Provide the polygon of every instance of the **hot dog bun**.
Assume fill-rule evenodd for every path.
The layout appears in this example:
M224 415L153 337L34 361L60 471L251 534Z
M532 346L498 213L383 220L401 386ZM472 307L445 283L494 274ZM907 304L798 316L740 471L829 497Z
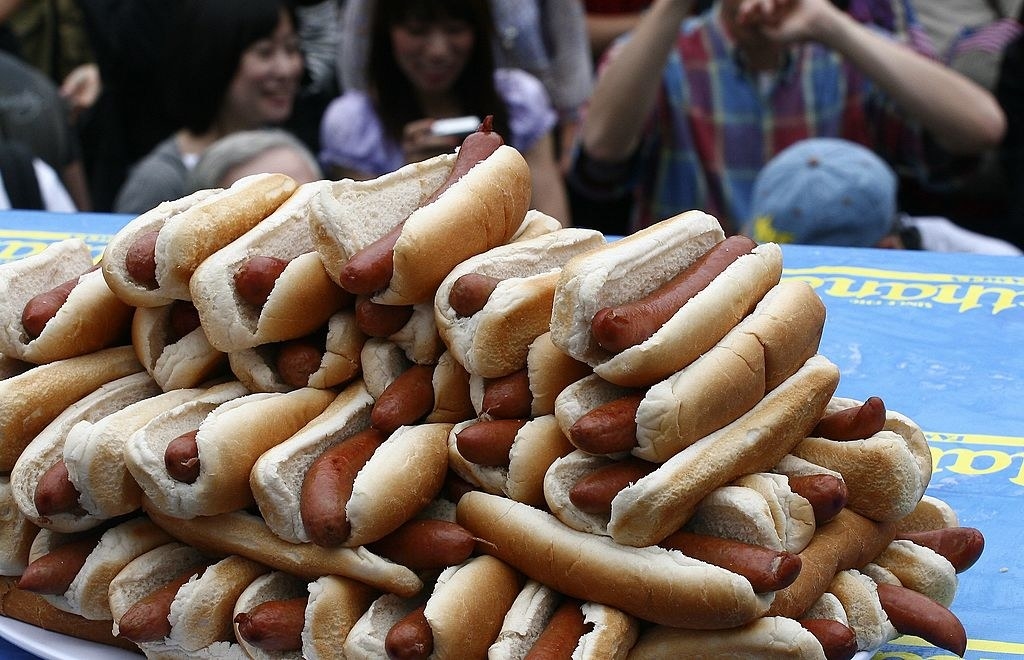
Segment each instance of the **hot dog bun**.
M460 263L441 281L434 298L434 308L438 331L448 348L470 373L489 378L504 376L525 366L529 345L536 337L549 331L554 286L561 268L570 258L605 244L603 234L593 230L577 228L564 228L538 236L495 247ZM471 274L500 280L480 310L468 316L460 315L452 306L450 298L453 289L462 276Z
M99 272L93 269L93 257L87 244L80 239L68 239L49 245L37 254L0 265L0 353L30 363L41 364L85 354L99 349L124 343L133 310L112 293ZM58 297L28 311L25 305L40 303L49 292L66 283L74 287ZM31 330L22 322L26 312L32 320Z
M177 335L175 316L194 313L191 302L178 300L166 305L155 307L136 307L133 315L131 329L132 344L140 362L157 383L166 391L182 388L192 388L227 372L228 356L210 345L203 326L199 325L182 336Z
M308 216L309 200L329 182L317 181L302 185L274 211L252 228L199 264L190 282L190 293L211 344L220 351L233 352L262 344L296 338L314 331L342 306L351 303L352 298L332 281L315 251L309 229ZM234 280L251 257L270 257L286 261L287 265L275 279L264 304L256 305L242 297Z
M354 254L383 236L404 221L393 255L394 273L387 288L373 296L376 302L393 305L406 305L431 302L440 283L454 267L471 256L508 242L522 224L530 200L531 184L529 169L521 154L510 146L500 146L496 151L478 163L446 190L432 203L422 206L423 201L444 182L456 164L457 154L444 154L421 162L413 163L369 181L334 181L312 199L310 210L310 224L315 246L332 278L338 283L342 267Z
M717 219L698 211L690 211L651 226L572 260L564 266L555 291L551 324L552 341L573 357L591 365L600 376L614 383L627 386L648 386L678 371L708 350L752 310L758 301L780 280L782 265L781 249L775 244L763 244L739 259L688 302L646 341L617 353L610 352L599 346L592 334L591 323L597 313L604 308L638 299L673 277L725 238Z
M101 262L102 272L111 290L122 300L130 305L142 307L166 305L175 299L190 300L189 280L201 262L263 220L289 197L298 186L294 180L284 174L256 174L242 178L226 189L203 190L175 201L165 202L131 221L115 234L105 249ZM135 254L134 245L143 234L157 231L155 251L155 285L137 281L131 274L126 259Z
M21 574L27 564L31 544L39 528L28 520L16 505L9 475L1 475L0 480L0 576L16 576Z
M106 383L143 370L131 346L120 346L36 366L18 375L0 381L0 472L9 472L27 445L51 422L69 406Z
M326 408L335 397L334 391L305 388L286 393L256 393L239 395L240 384L236 382L212 388L209 394L191 400L156 416L131 436L124 449L125 462L129 471L153 506L177 518L230 512L252 504L253 498L249 485L249 473L255 462L264 451L288 438ZM198 447L199 473L192 482L181 481L169 472L165 462L165 453L172 440L183 434L198 430L194 440Z
M772 602L772 594L755 594L748 580L738 574L688 557L679 552L653 546L639 548L622 545L609 538L574 530L542 510L502 497L480 492L469 492L462 496L457 506L457 521L483 541L482 549L514 566L528 576L566 595L605 604L651 622L680 627L715 629L734 627L762 616Z
M14 500L22 514L35 525L61 532L75 532L95 527L111 516L104 516L96 509L83 509L80 491L76 509L71 511L40 513L35 500L43 477L58 461L67 464L65 452L68 437L77 423L98 421L126 407L159 393L160 389L146 373L141 371L106 383L65 409L32 440L18 459L11 473L11 484ZM96 465L99 470L109 467Z
M871 563L883 569L895 578L898 584L923 594L948 608L952 604L958 585L957 573L950 561L930 548L905 540L895 539Z
M769 657L774 658L801 658L809 660L824 660L826 656L822 646L812 634L793 619L775 616L765 616L734 628L712 631L656 626L643 631L629 655L631 660L650 660L671 657L743 658L753 660Z

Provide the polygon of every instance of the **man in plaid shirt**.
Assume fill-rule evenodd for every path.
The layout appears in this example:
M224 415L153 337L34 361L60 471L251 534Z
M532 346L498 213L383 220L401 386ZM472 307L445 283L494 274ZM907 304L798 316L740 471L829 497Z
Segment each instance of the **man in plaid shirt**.
M693 0L656 0L635 30L608 53L586 113L571 177L572 184L594 197L633 189L636 199L630 232L693 207L715 214L729 234L747 217L754 178L769 158L796 141L810 137L841 137L869 146L893 164L924 173L929 143L955 154L976 154L999 143L1005 130L1005 116L992 95L969 79L918 53L878 27L864 25L826 0L717 0L705 14L690 16Z

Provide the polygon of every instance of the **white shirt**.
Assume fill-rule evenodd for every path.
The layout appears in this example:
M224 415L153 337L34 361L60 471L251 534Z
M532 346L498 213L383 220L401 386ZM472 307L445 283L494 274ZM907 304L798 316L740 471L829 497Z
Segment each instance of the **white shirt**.
M45 210L53 212L76 212L77 208L55 170L39 158L33 158L33 165L43 201ZM0 210L6 210L11 209L11 202L3 182L2 174L0 174Z

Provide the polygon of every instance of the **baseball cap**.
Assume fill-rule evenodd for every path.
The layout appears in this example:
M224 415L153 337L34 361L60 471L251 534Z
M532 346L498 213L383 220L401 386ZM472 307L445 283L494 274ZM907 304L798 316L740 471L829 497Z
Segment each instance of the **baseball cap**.
M896 213L897 179L892 169L870 149L853 142L836 138L811 138L796 143L780 152L765 165L755 179L749 220L743 232L759 243L767 242L860 247L871 247L891 231Z

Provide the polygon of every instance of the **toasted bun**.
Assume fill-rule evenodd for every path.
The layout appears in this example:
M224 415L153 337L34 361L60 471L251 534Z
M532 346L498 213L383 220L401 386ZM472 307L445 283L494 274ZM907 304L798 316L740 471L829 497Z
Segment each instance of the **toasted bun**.
M212 347L202 326L196 328L183 337L177 338L171 330L170 321L173 303L157 307L136 307L131 326L132 345L140 362L164 391L196 387L227 369L227 355Z
M686 367L651 387L641 402L636 414L638 447L632 452L638 457L657 462L663 462L693 442L733 421L751 409L766 393L780 384L817 352L825 318L824 305L811 287L802 281L787 281L774 286L756 306L753 311L708 351Z
M317 347L323 346L323 353L319 367L309 377L307 385L314 388L325 389L341 386L351 381L360 371L360 354L366 338L356 327L353 310L347 308L338 311L331 316L320 332L326 331L325 343L320 333L315 333L309 337ZM277 365L277 357L280 347L288 342L280 342L253 347L227 354L232 373L252 392L286 392L294 390L295 386L285 381Z
M314 331L351 298L335 284L325 270L310 236L308 217L309 200L329 182L317 181L302 185L270 215L238 238L213 254L197 267L190 283L190 292L212 346L224 352L232 352L262 344L300 337ZM234 283L235 275L248 258L254 256L275 257L289 262L275 283L265 304L260 309L241 298Z
M792 454L842 474L849 492L847 507L875 520L897 520L911 513L923 496L931 476L932 466L931 454L922 430L910 419L894 411L887 411L885 425L882 431L864 440L837 441L811 437L799 443L793 450ZM859 401L835 397L826 408L824 414L858 405Z
M40 253L3 265L0 269L0 351L14 358L36 364L42 364L80 355L125 342L133 310L111 291L100 272L94 269L90 248L78 238L51 244ZM22 312L31 299L75 278L79 280L36 338L26 333L22 320Z
M388 287L374 298L383 304L404 305L431 302L440 283L455 266L472 256L508 242L521 225L530 201L531 183L528 165L520 153L511 147L504 146L473 167L430 204L420 207L421 203L444 182L455 163L456 155L448 154L405 166L396 171L369 181L339 180L316 195L312 204L310 221L315 245L335 282L343 265L356 252L387 233L400 222L406 223L394 249L394 274Z
M344 389L322 412L289 438L262 454L255 463L249 477L250 488L261 513L270 529L283 539L295 542L308 542L309 538L299 514L302 482L310 466L317 457L332 446L369 427L370 415L374 401L361 381L356 381Z
M353 578L378 589L409 597L419 592L423 585L419 577L407 567L389 561L363 548L326 548L309 543L294 544L275 535L260 517L239 511L232 513L186 519L181 519L168 516L143 504L153 521L182 541L211 554L237 554L277 569L311 580L330 574Z
M562 266L571 258L605 244L604 236L595 230L568 227L534 237L498 246L464 261L455 267L440 284L434 298L434 308L438 332L449 349L470 373L489 378L504 376L525 366L530 343L540 335L549 331L554 287ZM501 280L481 310L471 316L461 317L452 309L449 301L451 290L460 277L467 274L480 274Z
M457 433L478 420L470 420L455 425L448 437L448 458L451 469L464 479L483 488L487 492L504 495L514 500L538 507L545 506L544 479L549 467L561 457L570 453L574 449L551 414L529 420L517 433L509 453L510 461L507 467L484 466L469 462L459 453L456 440Z
M118 524L104 531L95 547L65 593L60 595L43 595L45 599L59 609L94 620L112 620L108 596L108 589L111 581L130 561L156 547L172 541L171 537L147 518L139 516ZM52 551L67 541L75 540L78 536L60 534L43 529L33 543L31 556L33 560Z
M98 351L37 366L19 375L0 381L0 473L9 472L29 442L69 406L106 383L143 370L130 345Z
M84 510L97 518L110 519L136 510L141 506L142 491L129 472L124 459L124 447L130 437L156 416L201 395L205 391L199 388L191 388L153 394L95 420L82 419L68 431L64 445L64 459L71 481L80 493L79 503Z
M41 478L58 460L68 462L65 452L68 438L76 425L83 422L96 422L126 407L160 393L159 387L144 371L104 383L94 391L66 408L28 444L11 473L11 484L14 500L22 514L33 523L60 532L74 532L94 527L110 516L103 516L98 510L85 508L85 512L68 512L45 516L40 515L35 504L35 492ZM99 469L109 469L105 464Z
M645 342L616 354L604 350L593 339L590 326L593 317L603 308L631 301L648 294L691 264L725 237L716 218L699 211L689 211L651 226L570 261L563 269L555 293L551 323L552 341L573 357L589 364L606 380L625 386L646 386L661 380L690 363L709 349L750 312L770 288L780 281L782 264L781 251L775 244L761 245L729 266L726 272L693 298Z
M479 492L468 492L460 498L457 510L457 522L484 541L483 550L509 563L527 576L569 596L602 603L651 622L690 628L719 629L737 626L762 616L772 601L772 594L755 594L746 579L730 571L689 558L681 553L654 546L639 548L621 545L611 539L571 529L546 512L502 497Z
M854 569L848 569L837 572L827 589L838 598L847 615L849 625L856 635L858 648L862 650L871 650L876 649L897 636L897 632L889 620L879 601L875 582L865 575Z
M641 546L656 543L682 526L689 518L702 496L744 474L767 471L792 449L815 425L839 381L838 368L823 356L813 356L796 373L770 392L748 412L735 421L703 438L672 457L655 471L619 492L613 500L608 529L612 537L622 544Z
M718 658L746 658L752 660L759 660L763 658L800 658L825 660L825 653L817 639L792 618L773 616L760 618L741 626L720 631L691 630L661 626L650 628L641 634L629 657L636 660L657 659L669 657Z
M198 193L140 215L116 233L105 250L102 262L104 275L111 289L124 301L135 306L157 306L169 303L173 299L190 299L189 281L201 262L249 230L280 206L297 189L297 184L290 176L275 173L250 175L236 181L229 188L208 193ZM134 242L143 232L159 230L155 251L157 288L151 289L132 280L125 266L125 258Z
M240 509L254 503L249 484L250 470L263 452L291 436L325 409L336 396L333 391L303 388L289 393L258 393L242 395L214 404L205 397L199 397L157 416L132 436L125 448L125 461L129 470L154 506L173 516L186 517L224 513ZM180 434L198 429L196 440L200 462L199 476L193 483L183 483L172 478L165 467L164 455L169 443Z

